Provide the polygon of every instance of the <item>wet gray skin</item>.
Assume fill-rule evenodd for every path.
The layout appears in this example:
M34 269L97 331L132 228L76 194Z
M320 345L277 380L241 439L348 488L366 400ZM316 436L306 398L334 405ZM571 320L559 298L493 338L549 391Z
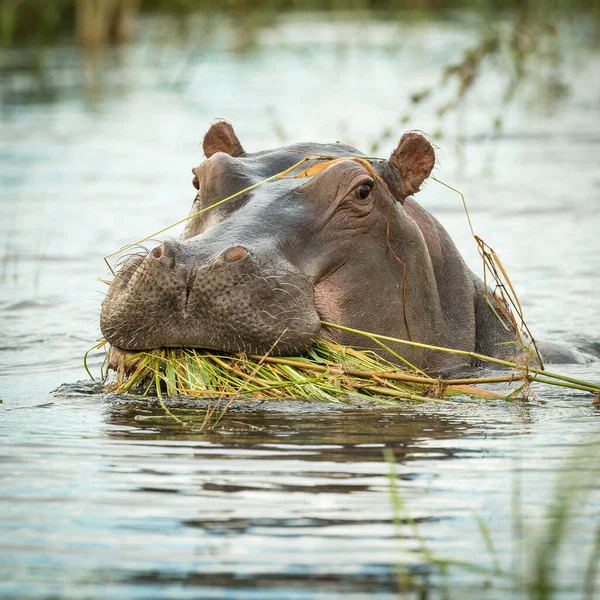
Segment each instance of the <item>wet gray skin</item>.
M422 135L406 133L388 161L372 161L374 172L357 160L336 161L306 177L293 177L317 162L304 163L286 177L270 181L188 221L184 234L178 242L165 242L143 257L130 257L115 278L102 305L101 330L114 347L133 351L158 347L203 347L226 351L293 355L305 352L317 337L325 336L345 344L369 345L365 337L321 327L323 320L366 331L495 356L514 351L500 343L514 340L514 332L505 328L484 301L482 282L468 269L444 228L411 197L428 177L435 162L434 150ZM294 165L309 153L334 157L362 157L356 149L340 144L300 144L253 154L246 154L229 123L213 124L203 140L207 160L194 170L194 186L199 189L191 210L192 214ZM464 357L397 345L393 348L418 367L440 369L465 364Z

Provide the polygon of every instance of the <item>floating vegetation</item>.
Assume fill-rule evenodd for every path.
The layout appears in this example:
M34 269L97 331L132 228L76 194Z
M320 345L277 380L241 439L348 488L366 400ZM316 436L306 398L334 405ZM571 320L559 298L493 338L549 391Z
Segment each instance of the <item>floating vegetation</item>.
M395 354L383 341L406 344L437 351L465 355L510 369L505 373L490 377L445 379L431 376L413 367L392 363L371 350L362 350L319 339L304 356L278 357L269 355L233 354L201 349L166 348L135 353L116 352L110 361L115 373L111 381L105 376L107 391L122 394L156 395L235 399L242 397L263 400L297 399L326 402L348 402L353 399L392 403L398 399L441 402L451 401L453 396L467 396L480 399L512 399L529 395L531 383L535 383L572 388L598 395L600 391L600 384L583 381L526 365L473 353L426 345L324 323L328 326L350 331L378 341L385 351ZM477 385L519 383L516 389L501 394ZM108 346L102 339L95 348Z
M482 394L482 397L495 397L499 395L464 385L449 386L442 380L411 373L380 357L370 350L359 350L320 339L303 357L281 357L240 354L229 354L208 350L166 348L158 350L122 356L116 370L116 380L110 383L107 389L111 392L177 396L236 398L240 396L267 400L298 399L327 402L347 401L351 397L358 399L387 399L400 398L421 401L434 400L460 393Z

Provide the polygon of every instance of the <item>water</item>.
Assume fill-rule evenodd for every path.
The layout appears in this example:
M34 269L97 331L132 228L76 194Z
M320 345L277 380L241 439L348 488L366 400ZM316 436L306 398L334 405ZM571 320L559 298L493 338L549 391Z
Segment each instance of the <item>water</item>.
M105 255L187 214L193 196L190 168L201 161L201 137L214 117L228 117L248 151L299 140L351 142L366 150L386 125L398 131L377 150L387 154L406 126L393 125L407 109L409 94L436 82L445 61L457 59L474 38L473 30L450 23L343 22L323 16L306 43L307 19L291 18L259 35L256 46L244 53L230 47L235 39L224 25L197 23L198 34L183 42L159 21L143 22L136 45L107 55L99 72L70 48L52 49L41 81L29 68L27 52L13 53L1 80L0 191L2 202L0 262L0 436L0 596L26 598L189 598L348 598L398 597L396 565L400 563L435 597L490 598L521 597L514 579L457 568L442 576L431 555L493 568L495 556L504 570L531 574L531 558L550 526L549 507L561 505L553 490L561 483L579 490L555 570L560 598L580 598L599 513L598 410L589 396L555 388L528 402L417 406L373 409L303 404L239 404L229 410L215 430L183 429L158 406L92 394L82 366L82 356L97 336ZM494 71L487 72L462 114L445 121L447 138L440 141L437 176L465 192L476 230L499 254L518 290L531 328L539 337L566 342L597 356L600 352L600 313L596 296L600 281L600 181L597 168L600 145L600 56L573 47L558 74L571 88L568 97L550 102L532 79L507 113L505 132L494 142L489 133L503 79ZM419 200L443 221L472 268L480 267L457 195L431 181ZM386 447L394 451L404 518L414 521L395 528ZM406 127L434 131L440 125L431 108L422 107ZM600 380L598 364L561 367L563 372L594 381ZM491 553L476 519L483 521L496 550ZM171 408L184 420L194 420L182 404ZM91 367L97 374L102 357L92 355Z

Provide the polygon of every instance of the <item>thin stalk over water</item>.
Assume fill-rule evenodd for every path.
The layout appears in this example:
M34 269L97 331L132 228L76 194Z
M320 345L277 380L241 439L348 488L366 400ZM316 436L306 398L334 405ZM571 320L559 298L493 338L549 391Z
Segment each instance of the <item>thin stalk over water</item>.
M522 366L514 362L509 361L488 356L473 352L430 345L373 333L367 332L328 322L321 322L325 326L356 334L396 343L403 344L420 348L430 350L466 356L482 361L496 364L518 370L523 370ZM527 371L546 377L568 382L579 386L587 391L600 392L600 384L597 384L552 372L535 368L527 365Z

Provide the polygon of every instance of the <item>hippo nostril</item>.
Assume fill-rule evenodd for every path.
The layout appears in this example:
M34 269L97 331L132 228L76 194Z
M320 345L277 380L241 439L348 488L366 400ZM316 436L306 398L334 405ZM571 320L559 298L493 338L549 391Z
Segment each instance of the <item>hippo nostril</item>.
M222 257L225 262L232 263L240 260L248 254L248 250L242 246L235 246L229 248L222 253Z
M194 176L192 180L192 185L198 190L199 190L199 186L198 169L196 168L192 168L192 170L191 170Z
M154 248L150 253L151 260L152 259L160 260L159 261L167 266L173 266L175 262L175 248L172 242L165 241L161 245Z

